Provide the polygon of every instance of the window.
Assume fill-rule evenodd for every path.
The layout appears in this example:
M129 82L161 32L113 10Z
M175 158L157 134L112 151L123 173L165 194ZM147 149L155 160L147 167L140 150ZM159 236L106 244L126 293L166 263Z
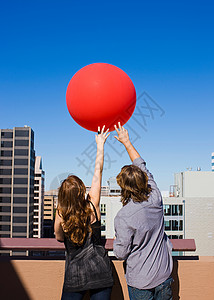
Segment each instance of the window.
M15 136L18 137L29 137L29 130L16 130L15 132Z
M13 194L27 194L28 190L27 188L14 188L13 192L15 193Z
M14 162L15 165L28 165L28 159L15 159Z
M5 166L12 166L12 160L0 160L0 165Z
M29 144L29 140L15 140L15 146L27 146L28 148Z
M1 152L1 156L4 157L12 157L12 151L10 150L2 150Z
M15 155L20 156L28 156L28 149L15 149Z
M177 231L178 229L178 221L176 220L172 220L172 229L173 231Z
M172 215L174 216L178 216L178 205L172 205Z
M164 215L167 216L171 215L171 205L164 205Z
M0 222L10 222L11 220L11 216L0 216Z
M15 233L19 232L22 233L26 233L27 231L27 227L25 226L13 226L13 232L17 232Z
M106 229L106 221L105 220L101 220L101 231L105 231Z
M22 215L22 217L18 216L14 216L13 219L13 223L27 223L27 217L23 217Z
M27 213L27 207L13 207L13 213Z
M39 197L39 193L34 193L34 197Z
M183 205L179 205L179 215L182 216L183 216Z
M11 184L11 178L0 178L0 184Z
M14 184L28 184L28 178L14 178Z
M12 148L13 144L13 142L11 141L1 141L1 147L10 148Z
M106 215L106 204L101 204L101 215Z
M0 206L0 212L11 212L11 206Z
M179 230L182 231L183 229L183 220L180 220L179 223Z
M164 222L166 232L168 230L171 230L171 220L165 220Z
M0 193L5 194L10 194L11 192L11 188L9 187L5 187L1 188L0 186Z
M39 184L39 180L34 180L34 184Z
M39 191L39 186L35 186L34 189L35 191Z
M28 175L28 169L24 168L25 169L18 168L14 168L14 174L17 175Z
M168 237L171 239L183 239L183 236L181 235L169 235Z
M4 238L10 238L10 233L6 234L1 234L1 237ZM10 254L6 255L9 256L9 255ZM4 255L5 257L5 254Z
M18 203L22 204L27 203L27 197L14 197L13 200L14 203Z
M10 231L10 225L0 225L0 231Z
M1 195L0 199L0 203L10 203L11 202L11 198L9 197L2 197Z
M12 169L0 169L0 175L12 175Z
M13 132L1 132L1 137L4 138L13 138Z

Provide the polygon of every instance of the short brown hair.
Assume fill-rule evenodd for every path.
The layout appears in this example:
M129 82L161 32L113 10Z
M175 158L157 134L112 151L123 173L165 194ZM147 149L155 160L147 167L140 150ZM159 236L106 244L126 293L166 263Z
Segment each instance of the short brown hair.
M118 185L121 187L121 202L125 205L129 202L130 198L135 202L140 202L145 201L147 200L152 189L151 188L148 184L148 177L146 173L144 172L138 167L134 165L126 165L121 169L120 173L116 177Z

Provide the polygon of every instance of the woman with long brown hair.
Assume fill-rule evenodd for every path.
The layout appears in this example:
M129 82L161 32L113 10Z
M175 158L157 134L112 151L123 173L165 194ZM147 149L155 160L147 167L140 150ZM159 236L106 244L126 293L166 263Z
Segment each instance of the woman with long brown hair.
M113 283L113 280L110 261L104 248L101 241L101 223L100 202L101 184L104 156L104 143L109 135L108 130L104 131L104 125L102 131L98 126L98 135L95 136L97 147L97 151L95 163L95 168L90 191L86 197L86 188L81 179L74 175L69 176L62 183L59 189L58 196L58 207L55 220L55 236L58 241L64 242L66 250L66 256L65 275L61 300L81 300L88 289L90 293L91 300L109 300Z

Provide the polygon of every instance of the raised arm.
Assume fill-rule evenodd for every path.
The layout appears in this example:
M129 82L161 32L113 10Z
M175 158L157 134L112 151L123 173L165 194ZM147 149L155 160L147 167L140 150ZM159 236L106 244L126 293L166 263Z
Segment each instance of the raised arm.
M156 201L159 203L162 203L162 199L161 194L153 177L153 176L146 167L146 163L145 162L141 157L130 141L128 132L125 128L121 126L120 122L118 122L118 129L116 125L115 124L115 129L118 135L119 136L115 136L116 139L124 145L130 157L130 158L134 165L138 166L141 170L147 174L148 178L148 184L151 186L152 190L153 193L157 193L158 195L155 200Z
M124 145L127 151L132 162L137 158L141 157L140 156L140 155L134 147L131 142L129 138L129 136L128 132L125 128L121 126L120 122L118 122L118 129L116 125L114 125L116 131L118 135L119 136L115 136L116 139Z
M90 195L91 200L95 206L96 209L99 208L100 200L101 186L102 176L104 157L104 144L106 140L110 133L108 133L109 129L105 130L104 132L105 127L104 125L100 133L100 127L98 127L98 135L95 135L95 137L97 145L97 151L96 156L94 173L92 181L91 188L89 192L89 197Z

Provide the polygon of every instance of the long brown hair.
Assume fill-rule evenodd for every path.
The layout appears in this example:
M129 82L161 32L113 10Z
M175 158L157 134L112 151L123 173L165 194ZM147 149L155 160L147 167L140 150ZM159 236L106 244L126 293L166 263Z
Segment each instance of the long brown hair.
M84 184L81 179L76 176L72 175L65 179L62 183L59 189L58 196L58 210L63 220L62 225L63 230L66 236L71 239L73 243L78 245L82 245L87 234L91 231L90 220L91 210L89 202L85 198L86 188Z
M118 185L121 187L121 201L123 205L125 205L129 202L130 198L135 202L140 202L145 201L147 200L152 189L151 188L148 184L148 177L146 173L144 172L138 167L134 165L127 165L122 168L120 173L116 177Z

